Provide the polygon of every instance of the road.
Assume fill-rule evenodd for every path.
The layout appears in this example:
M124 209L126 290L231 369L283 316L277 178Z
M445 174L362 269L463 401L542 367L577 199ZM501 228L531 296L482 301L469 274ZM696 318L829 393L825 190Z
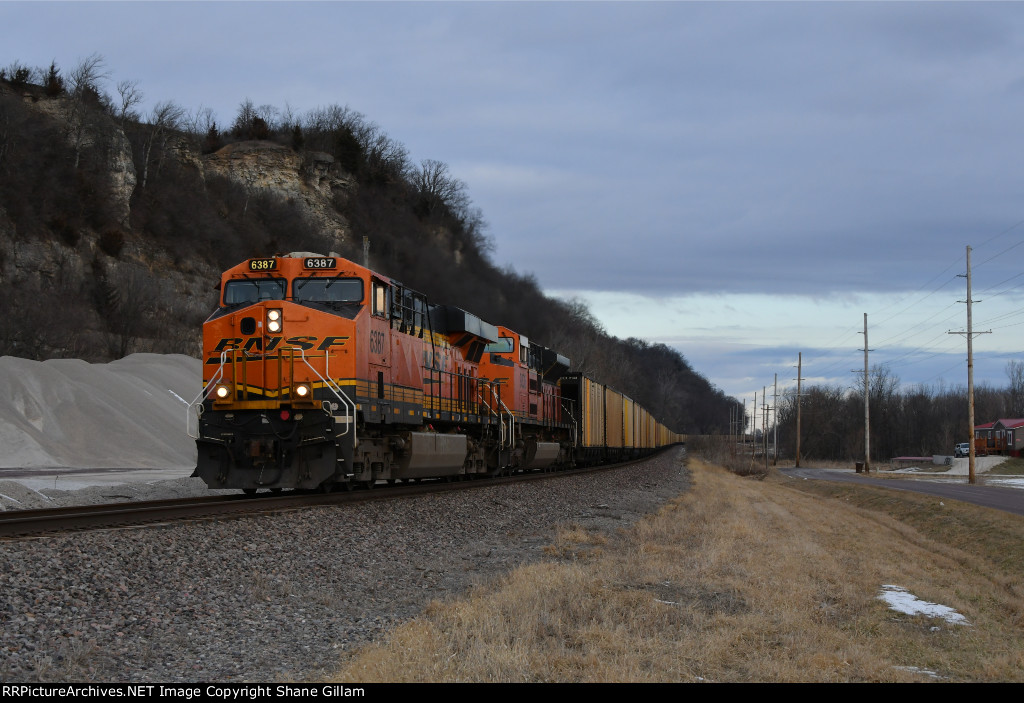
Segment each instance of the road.
M907 479L874 478L866 475L839 470L804 468L779 468L781 474L794 478L858 483L890 489L917 492L970 503L1018 514L1024 516L1024 491L1018 489L938 481Z

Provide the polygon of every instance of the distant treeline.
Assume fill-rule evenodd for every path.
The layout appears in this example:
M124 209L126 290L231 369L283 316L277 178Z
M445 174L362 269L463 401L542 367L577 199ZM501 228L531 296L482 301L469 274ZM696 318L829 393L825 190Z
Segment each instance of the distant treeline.
M897 456L952 455L956 443L970 441L973 434L968 421L968 394L965 386L925 385L902 388L899 380L884 365L871 369L869 387L870 441L872 461L886 461ZM842 461L863 460L865 443L863 390L835 385L816 385L803 388L800 406L801 435L800 448L802 457ZM982 424L1005 418L1024 418L1024 363L1010 360L1006 367L1008 386L1002 389L983 384L975 388L975 423ZM797 398L788 396L779 401L779 456L793 457L796 449Z
M0 317L0 353L37 359L69 355L99 361L138 351L197 353L201 322L217 301L212 288L217 272L249 257L284 251L334 251L361 262L364 235L371 240L372 266L423 292L434 302L459 305L494 323L506 325L572 358L573 366L633 397L674 430L686 433L727 432L730 407L736 403L690 367L677 349L636 339L620 340L605 331L582 302L546 298L533 276L494 265L484 214L472 204L467 188L442 161L411 162L406 148L359 112L335 104L300 114L244 99L229 126L221 126L210 109L188 110L171 101L158 102L148 115L137 111L143 97L137 81L120 81L110 93L111 78L102 57L94 54L65 72L60 66L28 67L16 61L0 70L0 270L8 295L8 309L20 313ZM330 204L347 226L346 237L334 238L312 223L296 202L252 189L234 179L204 173L196 165L204 155L241 141L275 142L299 154L327 153L351 187L337 189ZM129 153L136 181L126 206L117 199L118 186L124 182L120 157ZM46 243L47 260L30 270L25 267L25 245Z

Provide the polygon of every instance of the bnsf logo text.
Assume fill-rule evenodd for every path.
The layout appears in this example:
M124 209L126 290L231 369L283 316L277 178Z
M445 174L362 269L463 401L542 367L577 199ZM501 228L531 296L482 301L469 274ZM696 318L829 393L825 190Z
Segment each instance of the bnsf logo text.
M281 336L267 337L265 347L263 337L241 338L221 338L211 353L219 353L227 349L237 349L249 352L257 351L272 352L284 343L284 347L296 347L306 350L315 349L319 351L324 351L334 347L342 347L349 338L348 336L327 336L317 344L319 338L314 336L296 336L285 339Z

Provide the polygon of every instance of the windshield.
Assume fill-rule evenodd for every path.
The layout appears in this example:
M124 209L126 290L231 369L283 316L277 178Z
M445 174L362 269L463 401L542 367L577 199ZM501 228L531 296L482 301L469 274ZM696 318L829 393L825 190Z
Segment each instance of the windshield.
M229 306L247 303L255 303L265 300L284 300L286 290L286 280L278 278L232 280L227 282L224 293L224 305Z
M485 351L491 353L508 353L513 351L513 340L509 337L500 337L499 341L488 344Z
M319 302L358 303L363 300L363 283L361 279L355 278L308 278L304 279L295 279L293 286L293 298L297 303L310 302Z

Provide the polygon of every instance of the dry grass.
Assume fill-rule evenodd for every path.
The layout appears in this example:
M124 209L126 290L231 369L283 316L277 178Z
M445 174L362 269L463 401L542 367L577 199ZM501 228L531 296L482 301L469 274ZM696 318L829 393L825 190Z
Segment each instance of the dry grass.
M568 525L548 551L552 560L515 570L499 582L478 589L464 599L434 604L420 617L396 629L387 642L347 655L336 679L347 681L773 681L1024 681L1024 629L1021 546L1024 542L1024 518L979 508L935 509L931 498L905 501L883 491L841 487L834 494L825 482L772 478L760 481L741 478L715 466L692 460L694 488L642 522L609 538ZM953 607L969 619L971 626L955 626L938 619L895 613L876 597L882 584L898 584L923 599ZM1018 546L1008 559L1003 553L1015 539ZM991 547L986 545L986 530L997 533Z
M690 454L715 465L726 468L737 475L763 478L770 474L772 460L770 456L766 459L764 453L757 454L760 450L749 444L743 445L731 437L720 435L702 435L690 438L687 444L687 449Z
M1009 458L1008 460L994 467L985 474L998 475L1024 475L1024 458Z

